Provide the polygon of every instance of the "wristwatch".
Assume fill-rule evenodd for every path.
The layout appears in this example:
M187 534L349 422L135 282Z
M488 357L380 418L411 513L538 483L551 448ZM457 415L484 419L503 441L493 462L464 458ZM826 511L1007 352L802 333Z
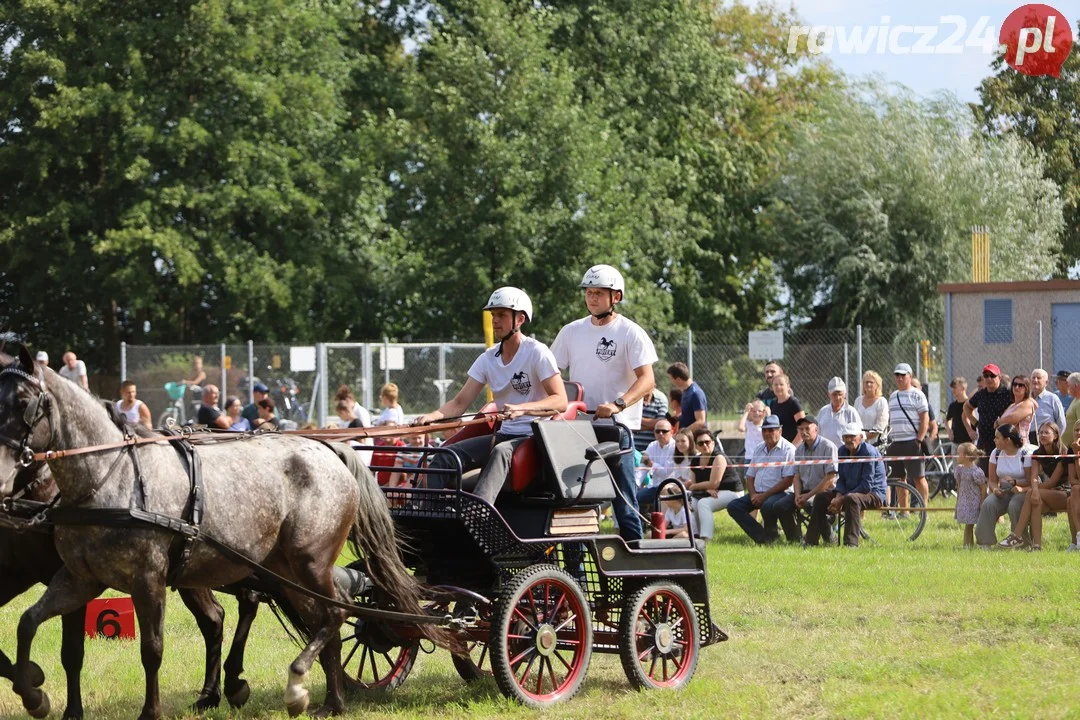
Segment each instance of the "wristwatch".
M623 397L620 396L613 401L613 404L618 408L620 412L626 409L626 403Z

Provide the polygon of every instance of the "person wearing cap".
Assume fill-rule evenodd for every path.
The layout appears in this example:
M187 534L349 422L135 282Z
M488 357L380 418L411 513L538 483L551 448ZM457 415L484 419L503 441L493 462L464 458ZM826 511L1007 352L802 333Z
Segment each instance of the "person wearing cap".
M1067 370L1059 370L1055 376L1056 394L1061 402L1064 410L1068 411L1072 398L1068 391L1068 387L1067 382L1068 378L1071 373Z
M252 402L243 408L241 415L248 420L253 428L256 422L259 418L259 403L268 397L269 389L263 382L255 382L252 388Z
M891 441L886 456L921 456L925 455L923 443L929 431L929 406L926 396L912 384L912 369L908 363L899 363L893 371L897 389L890 396L889 400ZM906 478L911 485L915 486L925 502L928 496L928 486L925 474L925 460L919 459L893 462L895 476L901 479ZM906 491L901 490L898 504L905 507L907 500Z
M633 448L632 432L640 428L642 415L642 399L656 387L652 365L659 360L652 340L645 330L618 312L617 308L625 299L625 284L621 272L609 265L595 265L586 272L579 286L583 289L588 315L564 326L558 334L551 348L560 369L569 368L569 379L584 387L584 401L590 410L594 409L598 420L613 418L620 427L620 448ZM621 537L626 541L639 540L643 536L636 498L636 487L632 453L625 453L609 463L618 491L612 506Z
M989 456L995 448L995 428L998 420L1013 402L1012 391L1001 384L1001 369L995 364L991 363L984 366L981 374L985 385L970 397L964 405L963 420L970 436L974 437L977 431L977 447L984 452L979 463L985 474L989 477ZM974 414L978 410L977 424Z
M526 293L516 287L503 287L494 291L483 309L490 311L493 331L498 343L481 354L470 367L465 384L455 397L436 410L416 417L413 425L429 424L447 417L459 417L472 406L485 386L489 387L498 410L506 414L494 436L483 435L466 439L447 446L459 460L463 472L478 468L483 468L470 492L493 505L508 478L513 451L533 435L531 412L545 411L563 413L569 404L554 356L548 346L521 333L522 326L534 318L532 303ZM434 469L449 470L455 467L454 459L447 453L437 453L429 465ZM427 479L429 488L446 486L447 475L433 473Z
M876 461L839 463L835 489L824 491L814 505L806 538L807 545L817 545L820 538L830 532L829 514L844 513L844 525L843 540L845 546L858 547L862 531L862 516L864 511L880 508L884 505L887 491L886 470L879 451L864 440L861 423L851 423L842 428L843 447L839 448L837 456L840 461L846 458L876 458Z
M821 433L819 420L815 416L809 415L797 421L801 441L796 445L795 456L795 473L792 480L793 492L784 495L777 510L780 513L790 512L795 515L801 509L812 510L815 499L834 487L837 476L837 460L838 446ZM799 465L798 462L807 460L828 460L826 464L815 464ZM859 420L849 420L847 424L861 425ZM836 431L839 436L844 426L839 426ZM828 534L831 543L831 525Z
M789 542L800 542L801 535L793 509L784 496L790 493L796 469L793 463L795 456L795 447L781 436L781 420L775 415L768 415L762 425L763 442L754 452L753 463L783 463L774 467L749 467L746 474L747 494L732 501L727 507L729 515L754 542L760 545L773 543L778 540L777 523L779 521ZM758 522L750 513L760 509L762 522Z
M848 423L861 423L861 416L855 408L847 403L847 388L845 383L840 377L832 377L828 384L828 390L830 402L819 410L817 414L817 424L823 437L827 439L837 448L842 444L840 428Z
M38 351L36 354L35 361L39 367L43 369L49 367L49 357L47 352L43 351Z
M1065 428L1065 411L1059 397L1048 389L1049 376L1046 370L1041 368L1036 368L1030 375L1030 389L1031 397L1037 404L1034 425L1030 429L1029 443L1038 445L1038 429L1048 422L1055 422L1059 429Z

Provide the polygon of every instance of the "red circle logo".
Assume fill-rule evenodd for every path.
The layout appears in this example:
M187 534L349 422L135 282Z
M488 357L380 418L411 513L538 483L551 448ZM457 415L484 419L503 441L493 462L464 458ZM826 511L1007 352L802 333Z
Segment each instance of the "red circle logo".
M1005 53L1005 60L1013 69L1025 74L1035 76L1049 75L1056 78L1060 76L1060 69L1070 52L1073 44L1073 34L1069 18L1051 6L1040 4L1028 4L1014 10L1003 23L999 35L999 41Z

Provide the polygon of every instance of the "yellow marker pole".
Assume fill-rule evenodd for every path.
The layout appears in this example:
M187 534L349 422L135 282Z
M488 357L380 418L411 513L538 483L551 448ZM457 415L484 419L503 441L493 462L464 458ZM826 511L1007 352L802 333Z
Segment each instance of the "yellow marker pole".
M491 348L494 344L494 333L492 323L491 311L484 310L482 313L483 328L486 347ZM486 391L487 403L493 402L493 394L489 385Z

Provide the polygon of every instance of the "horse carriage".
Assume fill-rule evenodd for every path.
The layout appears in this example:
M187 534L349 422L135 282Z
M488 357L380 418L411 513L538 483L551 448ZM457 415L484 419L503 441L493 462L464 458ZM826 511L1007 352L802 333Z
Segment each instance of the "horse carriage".
M299 633L305 648L290 665L284 700L291 715L308 709L307 675L317 657L327 674L326 712L343 711L345 688L395 688L407 678L423 641L431 641L454 652L454 665L466 681L491 674L502 692L530 706L544 706L572 697L582 685L593 651L619 654L629 681L637 688L679 688L692 679L702 647L727 639L710 616L704 549L692 539L631 541L600 533L600 506L618 492L605 463L619 453L619 427L576 418L584 406L576 401L563 417L534 421L535 436L515 449L508 485L493 506L468 491L472 479L447 447L421 449L428 456L444 452L454 459L441 487L380 488L352 451L284 433L236 434L130 435L89 395L49 371L36 371L25 348L0 371L0 471L0 495L9 493L19 468L48 463L63 501L36 516L56 525L56 547L67 562L19 623L19 649L12 686L34 718L50 713L39 670L30 660L31 643L41 621L73 612L108 586L131 594L139 621L147 691L141 719L161 716L157 673L161 663L165 586L188 591L185 601L207 639L207 683L199 702L212 707L220 670L220 610L209 591L226 587L273 598ZM237 637L226 665L225 690L230 702L247 700L247 686L241 679L244 638ZM345 570L334 565L347 539L361 559ZM395 469L382 463L398 449L375 447L374 472ZM242 602L239 627L248 628L258 605ZM474 421L446 444L494 426ZM314 439L336 439L332 431L320 431ZM422 465L413 475L439 473Z

